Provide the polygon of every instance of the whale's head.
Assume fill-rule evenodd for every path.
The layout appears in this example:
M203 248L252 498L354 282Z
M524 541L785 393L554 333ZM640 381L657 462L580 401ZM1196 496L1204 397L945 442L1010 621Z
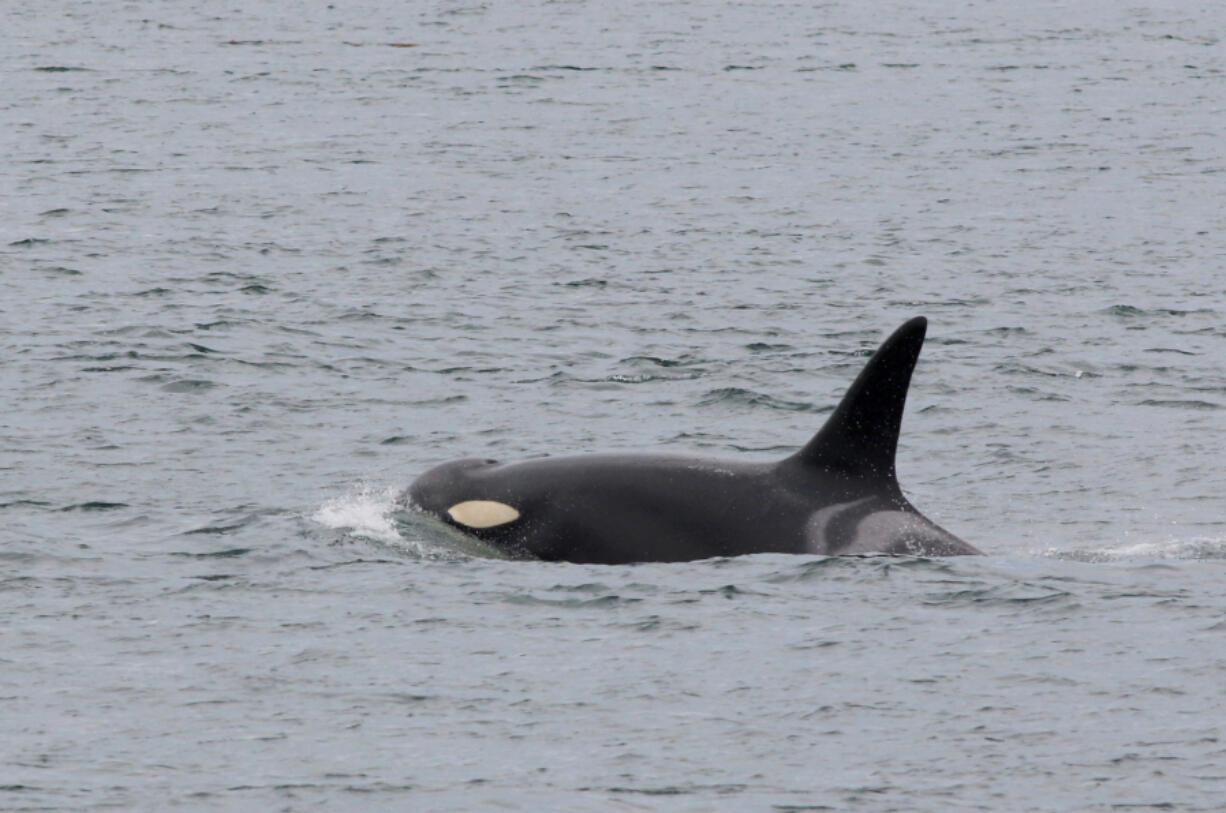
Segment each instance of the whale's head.
M466 458L437 466L425 472L414 481L400 499L403 503L471 533L511 527L520 519L520 511L515 496L509 493L504 482L494 476L501 467L500 461L481 458Z

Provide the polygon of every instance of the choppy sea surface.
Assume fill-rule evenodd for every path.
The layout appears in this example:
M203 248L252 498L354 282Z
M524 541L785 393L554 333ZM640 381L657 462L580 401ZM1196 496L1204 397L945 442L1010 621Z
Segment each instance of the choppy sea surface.
M0 809L449 810L1219 810L1226 790L1226 149L1226 6L1181 3L685 2L360 3L81 2L56 6L13 0L0 7L0 620ZM898 465L905 492L926 515L989 554L961 560L760 556L667 565L579 566L477 557L395 510L395 496L419 472L449 458L640 450L769 461L806 442L885 333L917 313L931 321L904 422Z

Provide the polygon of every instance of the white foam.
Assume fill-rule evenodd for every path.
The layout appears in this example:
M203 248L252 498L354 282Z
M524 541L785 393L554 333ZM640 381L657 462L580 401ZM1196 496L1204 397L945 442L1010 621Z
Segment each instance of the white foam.
M333 530L344 530L353 534L389 544L403 544L405 541L398 531L392 515L396 507L396 499L399 489L394 486L377 486L366 483L359 483L342 496L326 500L310 519Z
M1226 559L1226 539L1210 537L1197 537L1185 539L1173 539L1160 541L1134 542L1109 547L1075 550L1048 549L1043 555L1056 558L1087 562L1105 562L1135 560L1181 560Z

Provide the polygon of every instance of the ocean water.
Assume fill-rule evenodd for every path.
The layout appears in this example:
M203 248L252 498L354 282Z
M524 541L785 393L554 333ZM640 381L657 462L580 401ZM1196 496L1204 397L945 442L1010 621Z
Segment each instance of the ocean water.
M1226 101L1225 12L1210 4L589 2L347 4L87 1L56 7L16 0L0 8L0 384L0 809L795 810L1218 810L1226 793L1226 500ZM446 459L635 450L760 460L780 458L808 440L885 333L917 313L931 320L903 426L898 465L904 492L927 515L989 555L955 560L766 556L623 568L499 560L394 510L396 495L421 471Z

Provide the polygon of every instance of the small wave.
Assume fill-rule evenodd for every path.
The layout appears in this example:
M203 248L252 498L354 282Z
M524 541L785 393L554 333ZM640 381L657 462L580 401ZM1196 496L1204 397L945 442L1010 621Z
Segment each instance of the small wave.
M1204 410L1216 410L1222 408L1219 404L1197 399L1147 399L1139 402L1139 406L1148 406L1166 408Z
M948 559L870 554L869 555L821 556L805 559L797 564L788 563L786 567L766 576L764 580L771 583L782 584L815 580L835 580L866 577L876 579L891 575L895 570L904 571L916 570L925 573L950 574L955 566Z
M253 549L249 548L233 548L229 549L203 553L183 552L172 552L172 556L196 559L233 558L241 557L251 553Z
M241 522L229 524L210 525L196 528L183 532L184 535L225 535L241 529L245 527L253 517L249 517Z
M737 406L762 407L783 411L800 411L811 412L819 411L812 403L785 400L766 394L743 388L734 387L717 389L707 392L698 404L703 407L729 404Z
M1041 555L1051 558L1089 563L1096 563L1138 560L1187 560L1226 559L1226 538L1199 538L1166 540L1162 541L1131 543L1110 547L1075 550L1042 550Z
M127 503L104 501L90 501L66 506L59 510L66 512L73 511L93 512L117 510L129 507Z
M547 598L528 593L513 593L502 596L502 600L508 603L524 606L538 606L562 609L615 608L637 603L644 599L633 597L624 597L617 594L610 594L588 599L572 598Z
M1043 585L1026 582L1016 582L1008 584L980 585L965 584L959 589L938 591L929 594L924 600L925 604L939 606L1014 606L1049 605L1066 606L1072 603L1074 599L1073 594L1063 590L1049 588Z
M1105 309L1101 312L1107 315L1124 318L1132 318L1157 316L1184 317L1192 315L1203 315L1212 316L1216 315L1216 311L1207 308L1191 309L1156 308L1144 309L1124 304L1118 304Z
M0 509L5 509L17 507L33 507L38 508L51 507L53 503L46 501L26 499L19 499L8 502L0 502ZM72 510L80 506L69 506L60 510Z
M164 392L179 393L188 393L204 391L214 388L216 385L213 381L205 379L180 379L175 381L163 384L161 388Z

